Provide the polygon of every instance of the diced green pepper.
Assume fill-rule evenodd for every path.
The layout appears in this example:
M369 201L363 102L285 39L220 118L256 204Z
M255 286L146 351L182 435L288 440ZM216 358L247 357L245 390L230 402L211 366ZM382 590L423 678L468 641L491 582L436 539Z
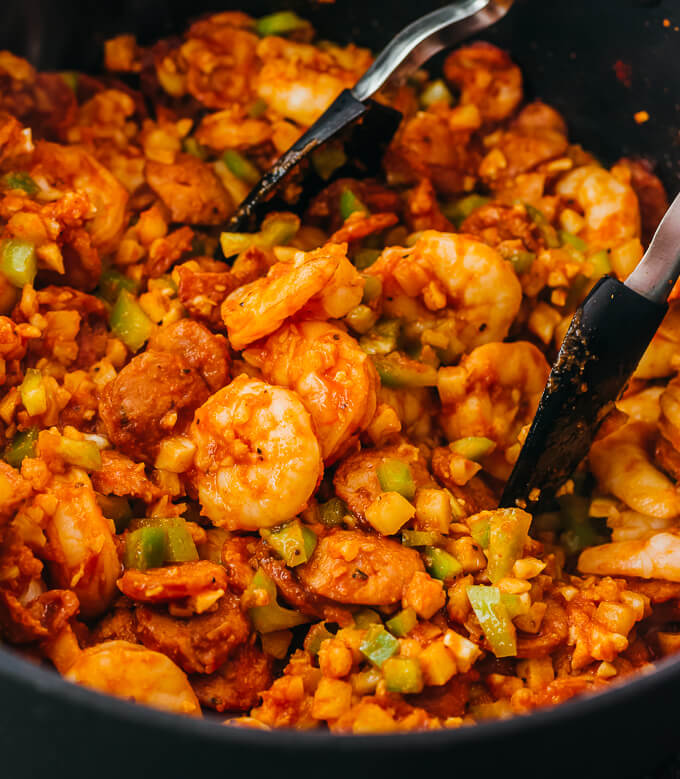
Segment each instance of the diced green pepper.
M437 383L437 369L433 366L413 360L398 352L394 352L388 355L373 355L373 361L381 380L383 386L394 388L434 387Z
M172 563L192 562L199 559L198 552L194 540L185 524L182 526L167 528L167 548L165 562Z
M299 218L291 213L274 213L267 216L263 222L260 231L256 233L233 233L223 232L220 236L220 244L225 257L230 257L240 253L254 246L265 249L288 244L298 231L300 224Z
M404 637L417 625L417 615L415 611L412 607L407 607L388 620L385 624L386 628L394 635L398 637Z
M343 147L339 144L330 144L320 148L316 149L311 156L312 163L317 173L324 181L328 181L338 168L342 167L348 161Z
M20 394L22 403L30 416L37 416L44 413L47 409L47 396L40 371L32 368L28 368L25 373L24 378L20 387Z
M472 585L467 588L468 598L488 642L497 658L516 656L516 631L508 614L506 606L502 603L501 592L496 586Z
M442 581L448 581L454 578L463 571L463 567L454 556L442 549L436 547L428 546L423 549L422 554L426 567L431 576Z
M368 333L359 339L360 346L368 355L387 355L396 349L400 331L400 324L399 320L393 319L387 319L380 322Z
M479 461L492 452L495 449L496 443L490 439L479 436L469 436L457 440L448 445L452 452L472 461Z
M128 534L125 541L124 564L125 568L143 570L162 566L166 555L167 535L165 529L160 527L143 527Z
M370 303L379 298L382 293L382 282L378 277L368 274L363 274L364 284L364 288L362 300L364 304Z
M104 516L114 521L116 532L120 533L127 528L132 517L132 510L129 501L124 497L112 495L105 495L100 493L96 493L96 500Z
M382 620L379 614L375 611L368 608L364 608L354 613L353 616L355 627L360 629L364 629L374 625L382 625Z
M559 235L562 245L568 245L580 252L585 252L588 247L587 243L582 239L576 235L565 230L560 230Z
M16 238L3 240L0 244L0 270L12 285L22 289L25 285L32 284L37 273L37 261L34 244L30 241Z
M512 621L516 616L527 614L529 610L529 606L520 599L519 595L511 593L501 593L501 601L505 607L509 617Z
M283 36L287 34L309 26L310 23L300 17L292 11L284 10L259 18L255 24L255 30L260 37L273 36Z
M303 526L299 519L294 520L272 529L263 529L259 531L261 536L267 543L284 561L287 566L292 567L305 563L310 559L316 546L316 536L310 529Z
M442 536L439 532L411 530L406 529L401 531L401 541L403 546L411 547L434 546L442 541Z
M360 334L367 333L375 324L379 314L372 309L368 305L361 304L354 307L344 318L344 320L352 330Z
M349 189L346 189L341 192L339 206L342 219L345 220L354 212L359 212L368 213L368 209L358 197Z
M604 543L606 538L597 533L591 522L586 522L582 524L577 524L561 533L559 538L560 544L568 555L574 555L586 548Z
M477 194L471 194L462 198L446 204L442 207L442 211L447 218L458 228L469 215L477 209L489 202L491 198Z
M65 462L88 471L94 471L98 470L102 467L102 463L100 451L97 445L94 441L86 440L73 440L62 436L58 449L59 454Z
M376 624L369 627L365 636L360 645L360 652L375 666L381 668L385 662L397 652L399 647L399 641L381 625Z
M328 527L335 527L341 525L344 517L347 513L347 508L341 499L334 497L327 502L319 504L319 518L322 524Z
M590 277L594 279L602 276L611 273L612 269L607 250L600 250L587 258L593 269Z
M5 448L3 453L3 457L6 462L13 467L19 468L24 458L29 457L35 457L38 437L38 428L33 427L24 431L16 433L12 439Z
M304 649L313 656L317 656L322 643L326 640L333 638L333 634L326 628L326 622L319 622L312 626L308 631L304 641Z
M389 458L377 466L376 473L382 490L386 492L396 492L400 494L408 500L412 500L415 497L416 487L411 470L407 463L394 458Z
M561 245L556 230L550 223L544 214L540 210L529 204L524 203L527 213L530 218L539 229L545 243L548 248L557 248Z
M473 521L470 526L471 535L474 541L480 545L484 549L488 548L490 537L490 519L487 517L482 517Z
M141 348L151 335L154 325L133 296L125 289L121 289L110 316L110 324L113 334L123 342L131 351L136 352Z
M247 111L247 115L252 118L259 118L264 114L268 107L267 102L261 98L258 98L251 104Z
M21 190L29 195L33 195L37 193L39 189L34 180L26 172L13 172L5 175L2 180L5 187L11 190Z
M382 676L379 670L375 668L369 668L365 670L352 675L351 680L352 686L355 693L361 696L374 694L378 684L381 680Z
M74 92L76 92L78 87L79 73L75 71L63 71L58 75L60 75L65 84Z
M424 684L423 677L419 661L415 658L392 657L386 660L382 668L386 688L388 692L407 694L411 694L420 693L423 689Z
M371 266L377 260L381 253L380 249L362 248L355 253L352 259L353 263L358 270L364 270Z
M423 108L428 109L432 104L440 102L450 106L453 100L452 95L445 82L441 79L437 79L429 84L423 91L420 96L420 102Z
M108 268L102 272L99 280L98 289L98 295L111 304L115 303L121 290L124 289L132 294L136 294L139 289L139 283L112 268Z
M193 156L202 161L206 160L208 155L206 149L198 143L198 142L193 136L188 136L183 141L183 151Z
M259 180L261 175L259 171L248 159L238 152L229 148L223 154L223 160L231 172L239 178L252 186Z
M251 597L256 590L263 590L267 593L269 600L268 605L255 606L248 609L249 616L256 631L263 634L289 629L309 621L307 617L297 612L281 607L276 600L277 592L275 583L266 575L262 569L258 569L242 597L247 602L249 596Z
M489 527L489 542L488 547L485 551L488 561L487 572L490 580L494 584L511 573L514 563L521 557L524 545L528 538L528 533L531 522L531 515L521 510L509 508L496 510L490 518Z
M514 269L517 274L525 273L529 271L536 257L535 253L517 248L509 248L500 246L499 252L503 258L507 260L512 264Z

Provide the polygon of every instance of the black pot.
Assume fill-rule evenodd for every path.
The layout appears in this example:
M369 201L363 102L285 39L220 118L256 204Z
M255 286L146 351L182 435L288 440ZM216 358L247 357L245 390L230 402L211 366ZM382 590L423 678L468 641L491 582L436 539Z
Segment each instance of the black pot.
M675 717L680 691L680 661L666 661L654 672L601 693L527 716L453 731L376 736L339 736L326 733L266 732L224 727L216 722L189 720L124 702L66 683L57 675L0 648L0 778L34 779L44 772L81 779L227 775L298 777L384 776L389 779L416 775L418 771L486 777L637 776L648 772L679 746ZM544 99L566 115L571 138L610 163L623 154L650 158L672 196L680 187L680 4L675 0L516 0L516 7L483 37L509 49L525 73L527 95ZM184 0L118 0L115 6L83 0L2 0L0 8L0 46L26 56L40 68L99 70L103 39L121 32L136 32L143 43L182 30L187 20L205 11L239 7L256 15L281 8L282 4L265 0L218 1ZM285 3L310 18L323 36L379 48L404 24L438 4L430 0L415 4L390 0L336 0L335 5L300 2ZM650 120L638 126L633 114L647 110Z

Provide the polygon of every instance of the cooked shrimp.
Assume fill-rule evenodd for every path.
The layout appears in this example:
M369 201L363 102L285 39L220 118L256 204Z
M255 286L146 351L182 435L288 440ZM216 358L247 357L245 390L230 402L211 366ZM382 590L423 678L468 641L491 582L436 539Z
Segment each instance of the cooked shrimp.
M316 594L343 603L373 605L386 605L398 602L402 596L403 589L416 572L425 570L418 552L389 539L357 531L335 530L320 539L311 560L297 569L299 578L306 587Z
M673 301L660 326L638 365L633 378L646 379L662 378L676 373L680 367L680 357L678 356L680 344L680 301Z
M642 540L619 541L585 549L581 554L578 561L578 569L581 573L615 576L630 576L648 579L657 578L680 583L680 538L675 533L660 532Z
M651 517L632 510L625 510L621 511L615 511L607 518L607 524L612 530L611 539L615 542L645 539L663 530L671 529L675 524L675 520L671 518L665 518Z
M222 306L222 314L233 348L239 350L256 340L277 330L285 319L300 312L310 318L340 318L360 302L363 294L363 280L346 256L346 245L328 244L311 252L297 252L291 262L279 262L272 266L267 275L237 289L227 297Z
M383 284L384 313L398 316L409 310L409 319L433 320L435 315L451 324L449 348L459 352L505 338L521 304L522 293L520 284L510 264L489 246L461 235L426 231L411 249L396 247L386 249L367 272L380 278Z
M333 483L336 493L356 516L365 519L365 512L368 507L383 491L378 480L376 469L383 462L390 459L400 460L408 465L417 488L424 487L438 487L428 471L427 465L419 449L407 443L401 443L393 446L363 450L344 459L337 469L333 478Z
M320 446L314 432L311 418L298 396L293 392L241 375L209 398L196 412L189 434L196 445L194 481L203 510L214 524L232 529L251 530L274 526L292 518L305 507L321 478L323 471Z
M165 655L125 641L109 641L84 650L64 676L68 680L121 698L176 713L201 717L200 704L185 674Z
M325 322L304 321L299 323L286 324L266 340L262 346L249 349L243 354L246 361L260 370L263 378L267 381L296 391L312 418L326 464L336 461L357 439L370 422L376 409L376 393L378 377L372 362L354 339L338 327Z
M93 245L103 254L113 251L117 246L125 224L125 218L128 195L125 189L108 170L83 149L75 146L63 146L53 143L37 142L30 174L33 179L49 188L52 194L61 194L70 191L82 192L88 197L92 208L92 214L86 222L86 226L90 233Z
M264 62L256 80L256 89L258 96L266 101L270 108L285 117L305 126L311 125L331 103L343 89L352 87L371 62L369 51L350 46L344 53L341 49L322 51L312 45L290 41L279 37L270 36L263 39L257 46L257 55ZM337 56L347 52L350 56Z
M680 493L668 478L652 464L650 452L656 432L655 427L644 422L631 422L599 440L595 441L591 447L589 459L591 469L598 481L601 489L616 496L632 509L646 515L664 519L677 517L680 512Z
M588 244L591 249L613 249L631 239L640 238L640 214L637 198L632 188L618 179L605 169L591 164L579 167L567 173L557 184L556 193L574 202L582 209L585 219L585 225L579 234Z
M660 396L659 403L661 414L659 422L659 428L664 438L672 444L676 451L680 451L680 378L677 377L670 381Z
M470 436L484 436L496 442L497 448L483 460L484 466L493 476L504 479L508 477L519 450L518 439L523 427L531 422L549 374L550 368L543 354L533 345L527 342L493 343L478 347L463 358L457 367L441 367L438 377L438 389L442 403L441 422L449 441Z
M86 474L74 470L70 475L56 482L39 500L39 505L48 516L45 530L49 543L49 567L52 578L59 587L73 590L80 600L80 614L87 618L103 613L111 604L116 592L116 581L120 573L120 564L115 545L112 523L103 516Z
M459 48L449 55L444 64L444 76L461 89L460 103L465 104L475 104L486 121L496 121L504 119L511 114L522 99L522 77L520 69L514 64L506 52L488 43L478 42Z
M246 149L263 143L271 137L272 127L269 122L259 119L249 118L234 107L206 115L202 120L195 133L196 140L203 145L219 151L227 149Z
M630 174L630 184L637 196L640 209L642 238L645 245L649 243L653 234L668 208L668 199L664 186L657 176L652 173L653 167L648 160L640 159L623 158L616 163L616 170L625 169Z

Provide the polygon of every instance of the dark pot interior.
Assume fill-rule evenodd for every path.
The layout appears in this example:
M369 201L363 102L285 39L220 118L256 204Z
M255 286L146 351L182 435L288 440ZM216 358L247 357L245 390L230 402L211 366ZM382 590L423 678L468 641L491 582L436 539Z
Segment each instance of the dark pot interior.
M226 728L211 722L190 721L105 697L63 682L56 674L34 666L0 648L0 776L10 779L36 778L45 770L71 777L138 777L223 774L338 777L351 775L401 777L424 771L490 776L638 776L653 769L678 744L674 718L680 686L680 662L667 662L657 672L599 695L526 717L454 731L377 737L340 737L322 733L265 732ZM680 7L676 0L517 0L513 10L483 37L507 48L523 69L528 96L542 98L560 110L569 122L571 138L610 163L624 154L650 158L672 196L680 189ZM82 0L3 0L0 9L0 48L9 48L42 68L100 70L102 40L120 32L136 32L142 42L182 31L186 21L204 12L236 7L257 15L283 6L267 0L207 2L200 0L119 0L114 6ZM312 20L322 36L380 48L401 26L439 4L429 0L416 4L386 0L338 0L333 4L288 1L284 7L295 8ZM651 115L648 122L638 125L632 116L643 109Z

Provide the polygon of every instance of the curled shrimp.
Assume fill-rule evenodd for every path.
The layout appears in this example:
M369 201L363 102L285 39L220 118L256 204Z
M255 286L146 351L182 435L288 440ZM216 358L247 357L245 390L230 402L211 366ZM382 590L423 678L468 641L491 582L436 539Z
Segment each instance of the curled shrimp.
M614 542L646 539L660 531L672 528L675 524L675 519L652 517L648 516L635 511L633 510L613 511L607 520L607 525L612 531L611 538Z
M461 235L426 230L411 248L392 247L385 250L367 272L380 278L383 284L383 300L385 314L393 316L405 316L411 321L444 321L448 323L449 348L461 352L483 344L504 339L520 307L522 295L521 286L510 264L491 247Z
M48 492L38 498L39 506L47 516L45 531L48 540L49 566L51 577L58 587L72 590L78 597L80 604L80 614L87 618L103 613L110 605L116 593L116 581L120 573L120 564L115 545L112 523L103 516L87 476L79 471L73 471L70 475L55 483Z
M49 187L50 193L56 195L70 191L83 192L88 198L92 208L92 215L86 220L85 224L91 236L92 244L103 254L113 251L117 247L124 228L128 193L113 175L84 149L76 146L62 146L54 143L37 142L30 175L41 186Z
M652 464L650 452L656 436L656 426L644 422L636 421L627 424L601 439L594 442L589 453L590 468L598 481L601 489L614 495L632 509L646 515L663 519L675 518L680 512L680 494L670 480Z
M346 257L346 244L330 244L310 252L296 252L291 262L278 262L272 266L266 276L236 289L227 297L222 306L222 315L233 348L239 350L256 340L276 331L288 317L299 313L311 318L325 319L342 317L361 301L363 290L363 279Z
M522 77L520 69L514 64L506 52L486 42L477 42L460 48L449 54L444 64L444 74L447 80L457 85L461 90L460 103L465 104L475 104L486 121L497 121L508 117L522 100Z
M583 210L585 225L578 235L588 243L590 249L611 249L640 236L640 214L637 198L632 187L597 165L589 164L577 168L567 173L557 184L556 193L574 202Z
M660 397L664 391L664 387L654 386L650 386L641 391L621 399L616 402L617 409L625 413L633 421L641 421L651 423L658 423L661 411L660 406Z
M675 533L660 532L644 539L618 541L585 549L581 554L578 561L578 570L583 573L610 576L630 576L648 579L652 578L680 582L680 538Z
M284 117L305 126L311 125L333 101L343 89L352 87L370 64L372 59L368 51L351 46L344 50L335 47L324 51L313 45L291 41L275 36L268 36L257 45L257 55L264 64L256 78L256 89L258 96L266 101L269 107Z
M245 149L264 143L272 136L272 128L270 123L261 119L250 118L236 108L232 108L205 115L195 133L196 140L201 144L217 150L232 149Z
M659 428L663 436L673 447L676 451L680 451L680 381L677 377L668 383L660 396L659 401L660 413Z
M678 355L680 344L680 302L673 301L659 328L644 354L634 374L634 378L647 379L663 378L673 374L680 368L680 359Z
M190 434L197 448L194 460L194 481L204 513L216 525L231 529L252 530L274 526L292 518L305 507L323 474L320 445L314 433L311 418L298 396L294 392L242 375L209 398L195 413Z
M368 426L376 409L377 373L369 357L359 346L355 339L339 328L326 322L304 321L286 324L264 342L261 347L247 350L244 354L245 359L260 370L263 378L267 381L296 391L312 418L326 464L334 462L357 440L359 433Z
M481 436L496 442L497 448L483 460L484 467L497 478L506 479L519 452L518 437L525 426L531 422L549 374L550 368L544 356L533 344L526 342L492 343L478 347L463 358L458 366L441 368L438 377L438 388L442 404L441 420L444 431L450 441L469 436Z
M96 645L83 651L65 674L65 678L78 684L93 688L101 692L167 711L186 715L201 716L200 705L185 673L165 655L125 641L115 640Z

